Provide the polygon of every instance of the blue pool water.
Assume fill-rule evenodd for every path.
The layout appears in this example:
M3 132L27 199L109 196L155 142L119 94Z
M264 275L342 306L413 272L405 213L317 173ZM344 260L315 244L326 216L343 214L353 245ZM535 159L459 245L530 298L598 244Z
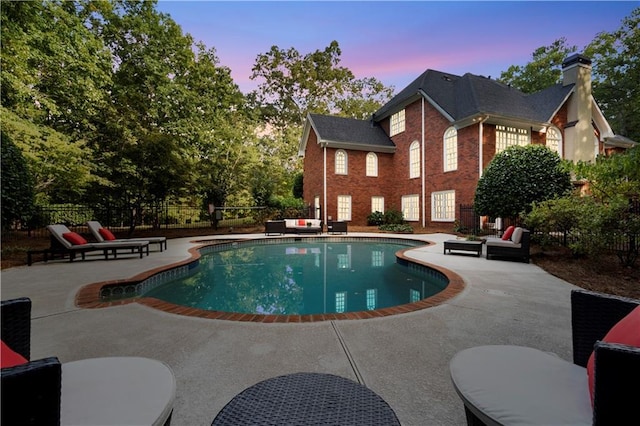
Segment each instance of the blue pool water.
M417 301L436 294L446 287L448 280L438 274L426 274L396 263L395 252L409 247L404 244L360 242L312 242L294 241L286 243L270 244L243 244L235 247L203 254L197 267L193 268L188 275L161 285L144 294L175 304L209 310L243 313L297 315L327 313L340 313L378 309Z

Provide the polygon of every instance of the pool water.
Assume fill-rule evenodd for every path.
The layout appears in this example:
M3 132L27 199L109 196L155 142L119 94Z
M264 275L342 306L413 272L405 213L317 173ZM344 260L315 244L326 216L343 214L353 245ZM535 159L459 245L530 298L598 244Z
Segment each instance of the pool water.
M245 313L295 315L350 312L379 309L414 302L432 296L445 288L448 282L445 277L428 275L396 263L395 252L409 247L404 244L360 242L310 242L297 241L279 244L243 244L236 247L204 254L199 263L187 276L163 284L143 294L172 303L206 310Z

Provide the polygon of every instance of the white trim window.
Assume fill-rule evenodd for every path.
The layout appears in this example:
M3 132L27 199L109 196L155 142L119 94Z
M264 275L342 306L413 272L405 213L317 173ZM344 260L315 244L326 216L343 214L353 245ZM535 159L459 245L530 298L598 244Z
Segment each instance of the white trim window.
M404 109L392 115L390 119L390 137L400 133L405 131L405 111Z
M341 292L336 292L335 295L335 311L338 313L343 313L346 311L347 301L347 293L348 292L345 291Z
M338 209L337 214L337 221L351 221L351 195L339 195L337 199L337 205Z
M348 158L347 153L343 150L337 150L335 154L335 174L347 175Z
M371 199L371 212L376 212L384 213L384 197L382 196L372 196Z
M419 221L419 195L406 195L402 197L401 201L402 207L403 219L409 221Z
M518 128L500 125L496 125L496 154L511 146L527 146L530 142L530 135L527 129Z
M416 178L420 177L420 146L417 140L411 143L409 150L409 178Z
M371 177L377 177L378 175L378 159L376 154L372 152L369 152L366 157L366 176Z
M555 127L548 127L546 134L546 146L553 151L558 153L562 158L562 135L559 130Z
M457 130L453 127L449 127L446 131L444 135L444 142L443 146L444 160L443 158L444 170L445 172L450 171L457 170L458 156L458 149Z
M433 221L453 222L455 219L455 190L447 190L449 191L432 192L431 213L432 222Z
M372 310L376 309L378 297L377 296L377 289L367 289L366 292L366 302L367 310Z

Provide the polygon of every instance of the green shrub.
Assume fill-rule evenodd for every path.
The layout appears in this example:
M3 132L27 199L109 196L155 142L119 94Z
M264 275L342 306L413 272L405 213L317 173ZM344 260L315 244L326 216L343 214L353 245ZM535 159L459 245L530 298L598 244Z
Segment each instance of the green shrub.
M379 229L383 231L391 232L404 233L413 233L413 228L408 224L384 224L380 226L379 225Z
M383 223L386 225L399 224L403 224L404 222L403 216L402 212L395 210L392 209L385 212L384 215Z
M370 226L378 226L383 224L384 222L384 214L378 211L374 211L376 212L373 212L367 216L367 224Z

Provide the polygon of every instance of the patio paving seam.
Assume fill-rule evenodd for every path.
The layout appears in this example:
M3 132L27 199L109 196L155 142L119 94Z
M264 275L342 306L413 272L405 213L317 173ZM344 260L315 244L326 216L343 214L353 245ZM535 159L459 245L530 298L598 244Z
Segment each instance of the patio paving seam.
M353 371L356 378L357 382L365 386L366 386L364 379L359 370L356 362L354 358L350 352L348 346L341 333L335 321L330 321L330 322L337 338Z

